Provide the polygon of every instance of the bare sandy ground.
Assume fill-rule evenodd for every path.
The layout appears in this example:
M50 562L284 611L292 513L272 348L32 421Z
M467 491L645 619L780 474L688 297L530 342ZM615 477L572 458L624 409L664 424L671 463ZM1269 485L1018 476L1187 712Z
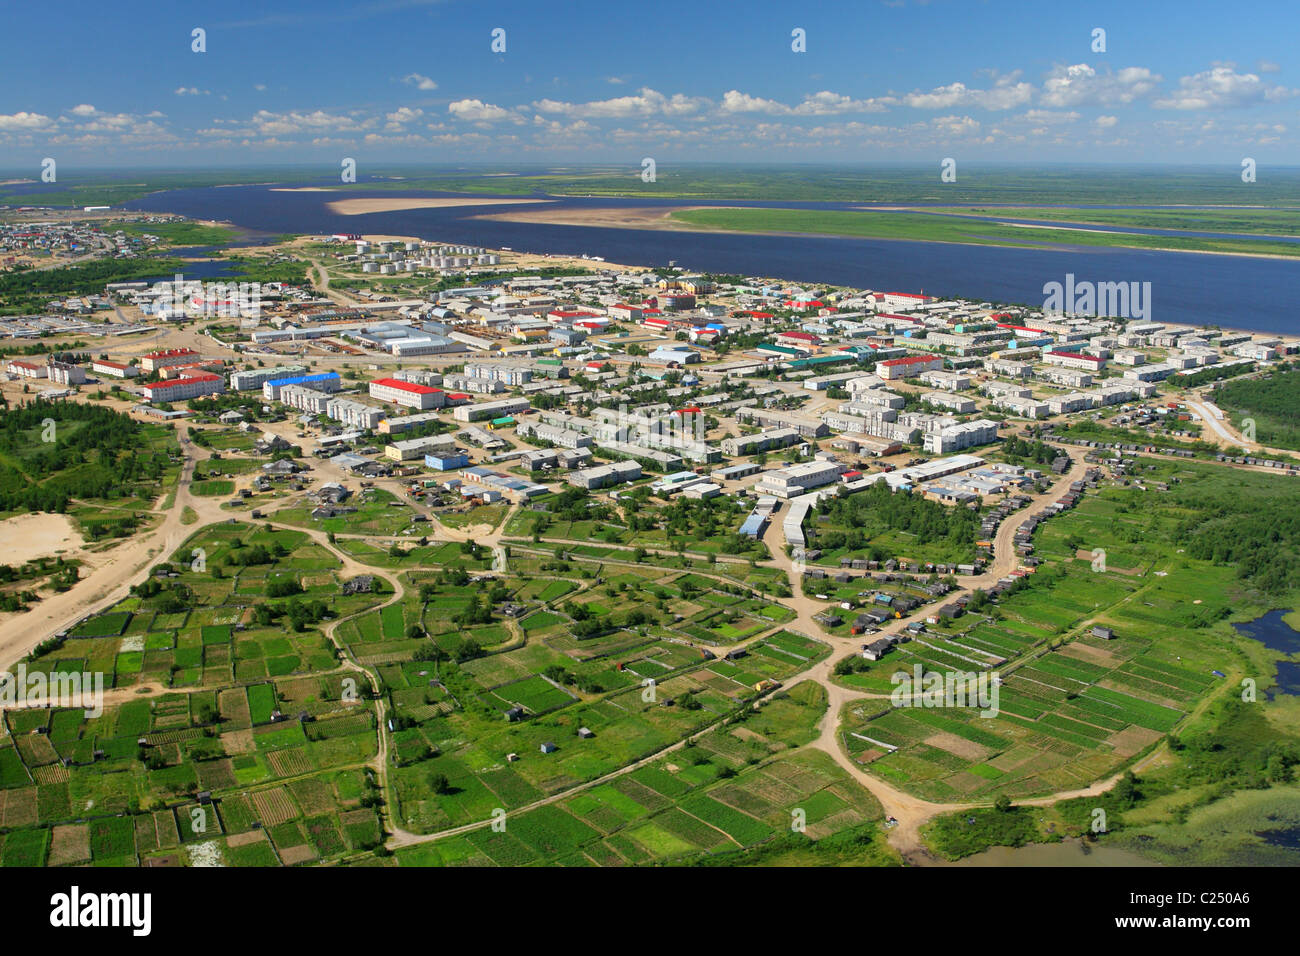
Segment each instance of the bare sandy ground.
M426 208L443 208L467 206L485 206L548 203L552 200L488 198L423 198L377 197L341 199L326 204L329 211L342 215L356 215Z
M657 206L637 208L615 207L581 209L563 208L541 208L486 214L473 218L515 222L526 222L559 225L646 229L661 229L681 231L730 231L692 225L676 221L671 218L673 213L692 210L734 208L725 206L692 206L670 207Z
M0 539L3 543L0 560L7 564L18 565L40 557L53 557L60 553L67 555L80 550L85 541L68 516L60 514L31 513L0 520Z

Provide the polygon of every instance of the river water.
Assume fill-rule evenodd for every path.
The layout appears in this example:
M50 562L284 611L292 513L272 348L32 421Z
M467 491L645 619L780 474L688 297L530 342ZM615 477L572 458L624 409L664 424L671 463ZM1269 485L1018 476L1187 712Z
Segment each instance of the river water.
M464 206L408 210L347 216L330 211L326 203L347 198L419 198L457 195L430 191L365 191L293 192L261 185L194 188L160 193L124 204L123 208L223 221L264 233L342 233L409 235L424 239L540 253L595 256L630 265L665 266L672 260L690 270L774 277L803 282L962 297L997 303L1044 304L1043 284L1064 281L1067 273L1094 282L1151 282L1152 321L1204 324L1284 334L1300 332L1292 296L1300 281L1300 260L1037 244L1002 247L902 240L648 230L485 220L474 216L503 212L503 206ZM686 200L598 199L540 196L554 209L674 207L691 204ZM860 202L726 202L730 206L840 210L863 206Z

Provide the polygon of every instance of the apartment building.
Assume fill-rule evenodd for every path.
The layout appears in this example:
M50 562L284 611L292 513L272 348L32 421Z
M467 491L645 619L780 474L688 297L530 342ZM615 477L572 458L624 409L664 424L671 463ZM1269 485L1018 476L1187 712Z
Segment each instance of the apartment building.
M328 393L336 392L341 389L341 380L337 372L328 372L307 375L270 379L262 383L262 393L265 401L275 401L282 400L281 395L284 388L292 386L303 386L316 391Z
M1043 360L1046 364L1084 370L1095 373L1099 372L1106 367L1106 359L1099 357L1078 352L1060 351L1049 351L1043 354Z
M1091 385L1094 379L1093 373L1080 368L1050 366L1040 370L1040 377L1045 381L1058 385L1074 389L1086 388Z
M916 377L925 372L932 371L938 371L943 369L943 358L936 356L909 356L900 358L886 360L876 363L875 371L878 376L887 381L891 381Z
M521 438L547 442L552 445L562 448L574 449L588 447L594 443L592 437L579 431L540 422L523 421L516 425L516 434Z
M566 482L576 487L592 490L607 487L629 481L634 481L642 477L641 465L635 461L620 461L572 472L565 478Z
M738 422L751 423L763 428L779 428L786 427L795 429L802 438L820 438L829 434L829 428L823 421L803 415L772 409L745 406L735 410L734 416Z
M21 360L10 360L6 366L6 370L9 374L27 378L48 378L48 367L43 363L38 363Z
M100 359L92 362L91 369L95 374L124 379L138 374L138 369L131 365Z
M387 458L397 461L406 461L419 458L427 454L448 451L455 448L455 440L453 436L449 435L435 435L397 441L385 446L384 453Z
M512 398L498 401L462 405L455 408L453 414L457 421L470 422L494 419L514 415L531 409L531 404L526 398Z
M763 431L753 435L724 438L721 442L721 449L724 455L731 457L747 456L771 450L784 448L797 443L802 439L799 433L795 428L784 427Z
M971 378L963 374L938 370L923 372L918 378L922 383L936 389L951 392L963 391L971 386Z
M834 482L848 469L840 462L818 460L791 466L766 472L755 486L755 491L759 494L769 494L783 499L787 499Z
M141 358L140 363L145 372L150 373L156 372L167 366L193 363L199 360L199 353L192 349L186 348L173 349L157 351L147 354Z
M259 388L266 382L281 379L289 379L307 374L307 367L299 365L286 365L275 367L236 371L229 376L229 387L235 391L243 391Z
M378 428L385 419L385 410L353 400L334 396L327 403L325 409L326 416L352 428L372 430Z
M942 391L932 391L921 395L921 401L936 407L943 408L955 414L970 414L976 410L976 402L972 399Z
M475 394L497 394L505 391L506 385L498 379L468 375L454 374L449 374L444 377L444 386L449 389Z
M993 442L998 439L998 423L987 419L977 419L969 422L950 425L928 433L924 436L923 445L925 451L934 454L943 454Z
M446 403L446 393L440 388L402 381L394 378L372 380L369 384L369 395L374 398L404 407L426 410L443 407Z
M465 365L464 374L471 377L488 379L498 381L508 387L522 386L532 381L532 369L504 364L474 363L469 363Z
M79 365L61 362L51 359L48 363L47 373L49 380L57 384L68 386L84 384L87 380L85 370Z
M290 384L279 388L278 400L283 404L296 410L315 415L325 415L330 398L330 393L302 384Z
M169 402L182 401L210 394L219 394L225 392L225 382L221 376L211 373L203 373L192 376L168 381L147 384L142 388L148 402L162 401Z
M993 402L993 406L998 409L1018 416L1035 419L1048 415L1048 403L1029 397L1008 396L999 397Z

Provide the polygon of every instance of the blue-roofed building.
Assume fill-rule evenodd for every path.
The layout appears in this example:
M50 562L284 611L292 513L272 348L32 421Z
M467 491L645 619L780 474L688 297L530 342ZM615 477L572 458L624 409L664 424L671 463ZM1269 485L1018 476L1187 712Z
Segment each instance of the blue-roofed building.
M426 467L436 470L445 471L466 467L469 463L469 457L464 452L447 452L435 454L426 454L424 459Z
M750 514L742 524L739 530L739 535L755 539L760 537L765 529L768 521L768 516L760 514Z
M341 390L341 379L337 372L328 372L274 379L264 382L262 386L264 400L275 401L279 400L281 391L284 387L294 385L301 385L320 392L332 393Z

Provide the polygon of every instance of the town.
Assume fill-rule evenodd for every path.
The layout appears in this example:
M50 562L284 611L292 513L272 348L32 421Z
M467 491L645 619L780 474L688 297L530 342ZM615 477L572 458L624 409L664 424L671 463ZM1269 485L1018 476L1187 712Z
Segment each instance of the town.
M1189 506L1180 489L1225 480L1292 483L1300 461L1215 400L1220 387L1290 376L1300 341L1280 336L750 276L720 275L387 236L301 235L227 254L249 272L198 279L175 241L196 225L175 219L149 225L170 274L112 279L4 319L3 398L16 435L47 436L9 448L29 479L5 491L25 539L7 564L0 646L52 686L66 663L109 678L104 693L150 695L106 710L131 736L97 739L76 709L13 710L7 780L104 780L129 766L144 817L81 824L42 810L4 853L37 862L78 863L82 838L111 840L117 862L260 865L380 859L553 862L552 843L603 865L673 860L768 846L790 801L844 805L813 833L871 832L862 860L911 862L958 852L960 819L942 814L945 802L1053 797L1151 754L1198 700L1243 666L1188 637L1171 609L1158 628L1133 613L1142 606L1183 607L1205 577L1224 574L1207 540L1189 565L1162 530L1148 541L1112 521L1140 495L1163 529ZM891 674L980 689L935 715L923 704L890 706ZM816 771L802 793L771 802L747 764L795 767L790 748ZM348 794L312 796L281 783L306 768L348 776ZM493 837L493 802L519 817L527 845ZM73 447L95 457L101 477L64 475ZM709 750L686 786L680 747ZM1034 825L1045 838L1070 825L1060 815ZM596 828L577 824L581 806L609 817ZM96 429L117 444L113 458L94 451ZM120 245L107 242L90 261L118 260ZM999 827L1031 825L1015 813L990 818ZM91 235L118 235L114 220L99 220ZM1267 600L1262 572L1246 606ZM217 832L194 828L213 808Z

